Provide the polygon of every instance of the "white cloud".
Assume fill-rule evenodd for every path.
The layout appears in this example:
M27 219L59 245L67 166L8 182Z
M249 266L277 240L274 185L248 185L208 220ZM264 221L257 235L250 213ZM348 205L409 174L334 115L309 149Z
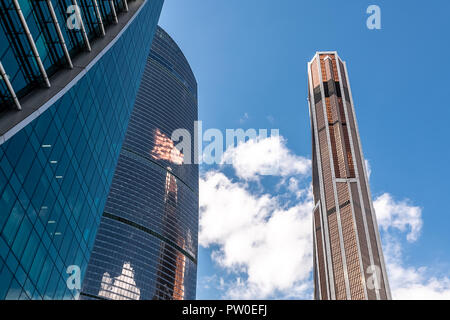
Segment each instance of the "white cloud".
M398 288L394 293L394 299L403 300L450 300L450 279L446 277L446 278L439 279L433 278L428 280L425 284L421 283L415 283L411 285L404 288ZM422 275L419 276L423 277Z
M405 235L409 243L418 240L423 223L422 218L422 209L416 206L410 205L408 200L396 201L390 194L386 193L377 198L374 203L378 223L384 232L382 234L384 254L386 262L387 271L393 299L419 300L426 299L450 299L450 278L446 276L436 277L430 268L422 267L409 266L405 263L402 255L403 247L401 239L398 234L390 232L394 229L400 230Z
M410 300L443 299L450 299L450 278L447 276L436 277L433 272L426 267L405 266L402 256L402 247L398 238L389 235L385 235L383 248L386 262L389 282L393 299Z
M379 226L386 231L390 228L395 228L403 232L409 231L407 235L407 240L411 242L415 241L418 239L423 222L421 217L422 209L419 207L409 205L407 200L396 202L389 193L385 193L378 197L374 202L374 206Z
M218 290L224 292L224 297L234 299L297 298L312 299L312 232L311 228L312 204L311 188L301 186L303 176L309 174L311 164L310 160L293 154L287 147L283 138L272 137L266 139L249 141L225 152L224 157L232 161L237 179L233 180L218 171L209 171L200 178L200 223L199 244L205 247L213 247L212 260L231 277L216 276L214 281ZM393 299L450 299L450 278L446 275L436 275L430 267L418 267L408 264L402 255L404 246L419 239L422 226L422 208L411 204L409 200L397 201L389 192L375 198L374 205L378 222L382 232L383 247ZM251 185L269 170L279 177L279 181L270 192L262 187L256 190ZM370 164L366 163L370 177ZM400 238L406 236L407 242ZM278 193L272 194L275 189Z
M416 270L412 270L414 276L420 278L420 280L416 282L410 284L404 287L394 288L393 298L399 300L450 300L450 278L447 277L439 279L435 278L427 279L425 275L421 272ZM397 272L405 272L405 270L400 268Z
M281 136L272 136L262 139L252 139L240 144L236 147L230 147L223 153L222 163L231 163L238 177L247 180L257 180L262 175L271 175L285 177L300 174L309 174L311 166L311 160L294 154L286 147L286 140Z
M305 195L306 192L308 192L308 190L300 187L299 183L301 182L296 178L294 177L290 177L288 180L287 184L287 188L290 192L292 194L298 199Z
M245 228L251 226L255 219L259 220L267 216L273 202L269 195L263 195L259 197L253 196L247 191L244 184L234 183L230 180L222 173L214 171L209 171L200 181L200 245L207 246L212 243L218 243L223 244L232 233L238 232L241 228Z
M298 198L296 204L291 206L280 197L265 193L257 194L252 193L247 182L234 182L222 173L217 171L209 171L200 180L200 224L199 243L204 247L216 244L220 248L212 252L212 258L220 267L236 274L235 281L226 284L225 297L233 299L249 299L277 297L310 297L311 285L310 277L312 266L312 239L311 214L313 205L311 187L301 189L296 178L288 179L287 192ZM256 166L251 167L252 176L257 176L262 170ZM235 159L245 161L245 157L238 151ZM299 161L286 148L284 157L288 156ZM249 172L240 170L241 163L234 163L237 172ZM289 171L295 173L306 172L304 168ZM287 175L286 170L280 169L280 175ZM270 138L258 141L264 145ZM256 149L255 142L246 142ZM241 174L244 179L250 175ZM276 143L272 139L269 143Z

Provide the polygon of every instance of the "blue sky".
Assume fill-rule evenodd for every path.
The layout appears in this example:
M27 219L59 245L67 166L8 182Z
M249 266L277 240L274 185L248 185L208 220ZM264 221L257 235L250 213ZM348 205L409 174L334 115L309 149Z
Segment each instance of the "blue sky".
M307 97L307 81L306 64L318 50L336 50L347 64L365 157L369 160L372 172L370 182L373 199L388 193L392 202L387 216L399 223L387 225L382 240L402 249L400 255L391 253L398 258L396 265L412 272L410 288L406 280L395 279L398 298L409 288L429 294L450 292L450 238L448 232L450 217L445 201L450 195L450 155L446 120L450 118L447 78L450 73L448 33L450 29L450 3L446 1L378 1L219 0L166 0L159 23L174 39L182 49L196 75L199 91L199 116L204 128L279 128L288 154L300 162L311 157L311 141ZM197 299L215 299L237 296L230 294L250 283L248 261L233 263L210 257L212 253L220 251L226 242L211 238L207 248L200 246L199 257ZM306 200L305 195L298 198L291 191L280 188L270 176L248 181L235 174L234 168L202 167L202 173L224 171L229 181L244 190L255 199L267 194L283 202L284 209ZM382 30L369 30L366 26L366 7L376 3L381 9ZM298 190L306 189L311 177L299 171L279 176L279 183L294 177L300 184ZM285 292L298 292L283 283L262 298L293 297ZM301 277L296 279L300 291L293 298L310 298L310 280ZM422 225L416 241L405 240L416 218L419 211ZM413 219L405 222L403 214ZM242 280L238 286L228 286Z

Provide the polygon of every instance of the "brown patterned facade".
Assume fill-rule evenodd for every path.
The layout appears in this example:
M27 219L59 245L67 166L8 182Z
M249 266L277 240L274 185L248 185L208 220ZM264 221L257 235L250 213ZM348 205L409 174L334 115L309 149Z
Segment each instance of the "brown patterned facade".
M345 62L341 60L336 52L318 52L308 64L309 104L312 130L313 188L315 206L313 212L314 256L314 299L361 300L375 300L391 299L376 219L371 198L362 150Z

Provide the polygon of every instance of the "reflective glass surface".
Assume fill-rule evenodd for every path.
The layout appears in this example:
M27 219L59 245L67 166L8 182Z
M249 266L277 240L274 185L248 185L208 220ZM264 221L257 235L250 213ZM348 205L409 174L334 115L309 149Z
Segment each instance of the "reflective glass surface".
M163 2L154 0L144 2L141 9L115 42L76 83L49 108L29 124L0 146L0 299L71 299L79 297L79 289L67 286L69 266L80 267L80 282L82 283L106 201L128 123Z
M25 30L12 0L0 0L1 25L0 34L0 60L3 64L6 72L17 95L22 97L37 87L42 86L44 82L33 53L31 45L26 36ZM50 76L59 69L67 67L67 62L65 58L63 48L59 39L57 28L53 21L50 8L47 1L21 0L18 3L46 72ZM87 48L83 36L83 28L75 26L75 11L72 0L51 0L53 10L70 56L74 57ZM78 0L77 2L87 38L91 40L102 36L100 29L100 20L105 27L113 23L111 2L102 0L97 1L100 17L98 15L92 0ZM13 106L10 95L4 84L0 80L0 110ZM123 10L124 0L115 0L115 10L118 15Z
M121 152L83 285L81 297L88 299L195 299L196 285L198 217L198 166L193 164L183 164L182 161L186 155L178 151L170 138L174 129L185 128L194 137L194 123L197 119L197 84L187 61L179 48L166 32L158 27L154 39ZM194 142L191 138L192 149Z

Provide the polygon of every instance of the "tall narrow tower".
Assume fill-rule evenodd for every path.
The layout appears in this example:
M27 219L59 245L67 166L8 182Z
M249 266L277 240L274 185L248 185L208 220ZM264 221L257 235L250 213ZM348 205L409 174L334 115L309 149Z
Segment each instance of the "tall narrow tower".
M318 52L308 64L309 103L312 131L313 187L314 199L313 222L315 299L391 299L377 223L371 197L351 93L346 66L336 52Z

